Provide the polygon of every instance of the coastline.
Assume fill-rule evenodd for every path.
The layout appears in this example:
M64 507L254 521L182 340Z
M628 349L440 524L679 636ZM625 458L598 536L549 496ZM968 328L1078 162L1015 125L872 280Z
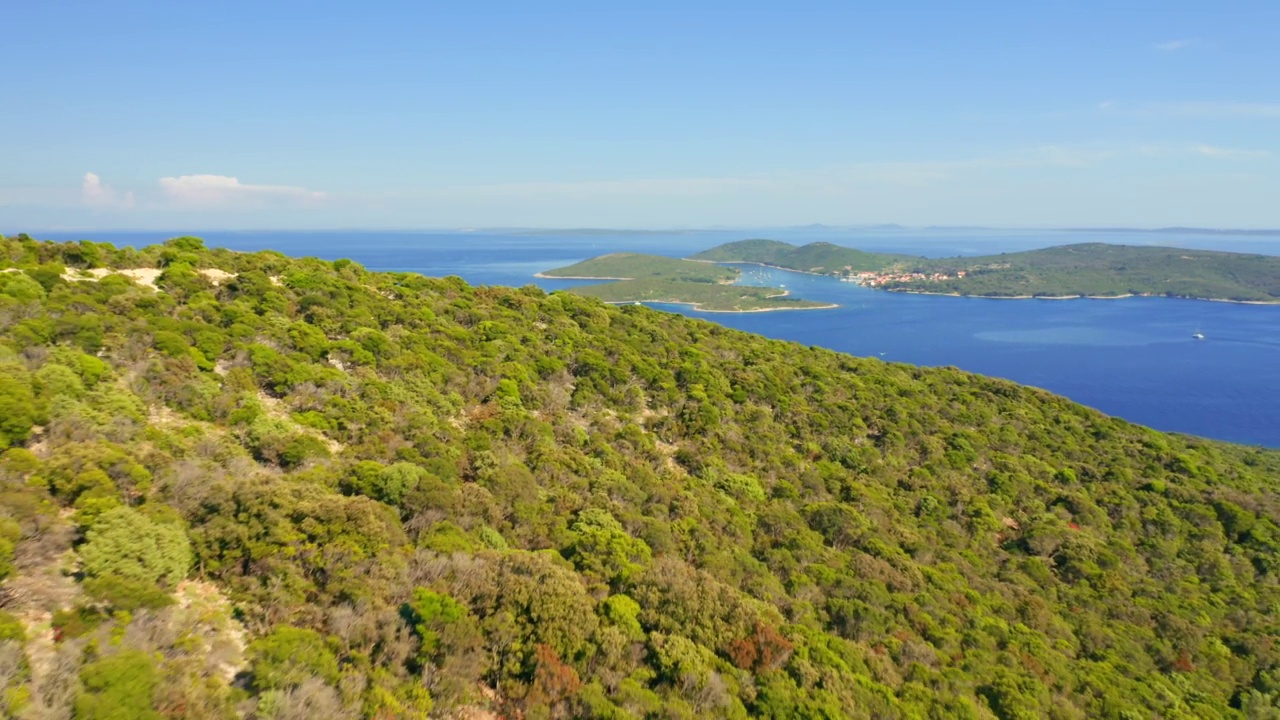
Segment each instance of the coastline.
M694 311L710 313L753 313L779 311L806 310L822 310L839 308L840 304L830 303L800 307L780 307L758 308L743 310L706 309L700 303L692 301L662 300L651 299L649 300L635 300L601 301L606 304L617 305L625 305L654 303L690 306ZM782 292L766 296L766 300L775 298L786 297L790 295L790 290L782 290Z
M821 273L779 266L772 265L760 262L736 260L730 260L718 261L687 258L682 258L694 262L722 265L739 264L751 265L821 277L839 277L831 273Z
M1280 300L1274 301L1242 300L1214 299L1208 298L1184 298L1187 299L1197 299L1212 302L1219 302L1250 305L1273 306L1280 305Z
M685 305L698 312L713 313L754 313L782 311L823 310L839 308L839 304L828 304L800 307L781 307L759 308L742 310L706 309L698 303L690 301L662 300L656 300L602 301L606 304L615 305L647 304L652 303L675 305Z
M1119 300L1136 297L1169 297L1164 295L1133 293L1106 296L1078 295L1053 296L1045 295L978 295L953 292L936 292L921 290L889 288L882 288L855 283L860 287L886 292L953 297L964 297L995 300ZM737 260L713 260L681 258L693 262L718 265L750 265L820 277L837 277L830 273L821 273L778 266L760 262ZM1178 299L1262 306L1280 306L1280 301L1242 300L1174 296L1168 299ZM694 303L669 301L642 301L689 305L699 312L761 312L794 309L830 309L840 306L836 304L810 308L773 308L750 310L703 310ZM533 277L544 279L579 280L630 280L634 278L575 276L550 276L540 272ZM621 301L609 304L627 304ZM735 284L737 280L723 284Z
M839 308L839 304L827 303L801 307L773 307L739 310L717 309L708 309L703 304L693 301L647 299L643 300L625 300L601 301L608 305L622 305L656 303L688 306L697 312L714 313L752 313L795 310L822 310ZM535 278L545 279L574 280L629 281L635 278L588 276L554 276L539 272L534 274ZM766 296L765 300L790 296L790 291L781 288L781 292ZM717 285L730 286L736 285L742 274L738 271L738 276L729 281L716 282ZM711 261L698 260L693 262L703 262L709 264L722 264ZM789 270L785 268L776 268L782 270Z
M628 281L635 280L638 278L624 277L596 276L575 276L547 275L542 272L538 272L532 276L541 279L572 280L590 280L613 281ZM726 280L719 280L707 284L726 285L733 285L737 283L739 277Z
M944 292L936 292L917 290L882 288L855 283L860 287L887 292L955 297L967 297L998 300L1073 300L1077 299L1100 300L1117 300L1136 297L1165 297L1171 299L1177 299L1261 306L1280 306L1280 300L1271 301L1265 300L1239 300L1182 296L1167 296L1159 294L1137 294L1131 293L1120 295L1097 296L1089 295L1048 296L1044 295L1005 295L991 296ZM821 277L836 277L831 273L821 273L790 268L759 262L736 260L717 261L686 258L683 259L712 264L738 264L751 265Z
M1171 297L1162 295L1148 294L1132 294L1105 296L1079 295L1057 296L1015 295L978 295L949 292L936 292L917 290L886 288L885 292L953 297L961 297L992 300L1116 300L1138 297L1145 297L1188 300L1264 306L1280 306L1280 301L1239 300L1175 296Z
M533 275L533 277L541 279L574 280L605 280L616 281L633 280L636 278L620 277L588 276L573 276L547 275L542 272L538 272Z

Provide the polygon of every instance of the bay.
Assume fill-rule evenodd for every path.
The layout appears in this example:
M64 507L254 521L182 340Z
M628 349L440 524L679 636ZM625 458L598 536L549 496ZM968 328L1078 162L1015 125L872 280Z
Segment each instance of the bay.
M654 306L770 337L886 360L929 366L950 366L1044 388L1113 415L1156 428L1249 444L1280 447L1280 307L1157 298L1105 300L1001 300L885 293L830 278L743 265L743 283L785 288L800 298L837 303L833 310L756 313L702 313L680 305ZM636 251L680 257L731 240L765 236L797 243L823 240L874 251L899 252L935 257L1009 252L1074 242L1110 242L1280 254L1280 236L957 229L912 230L888 229L854 230L816 227L760 231L735 229L680 232L495 232L275 231L198 233L209 245L247 251L272 249L289 255L352 259L373 270L411 271L436 276L457 275L472 283L562 289L584 281L537 279L535 273L610 252ZM88 238L123 245L148 245L176 234L155 232L39 233L42 238L64 240Z

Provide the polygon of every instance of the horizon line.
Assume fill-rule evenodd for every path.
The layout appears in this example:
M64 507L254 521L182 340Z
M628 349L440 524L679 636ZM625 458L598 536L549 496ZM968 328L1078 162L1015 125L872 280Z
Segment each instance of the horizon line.
M1070 226L1048 225L905 225L896 223L852 224L847 225L815 223L796 225L722 225L700 226L638 227L530 226L436 226L371 227L219 228L124 228L56 227L34 228L0 235L7 238L23 234L34 236L41 233L99 233L106 234L135 233L189 235L203 233L334 233L357 232L382 233L429 233L438 232L483 234L556 233L646 234L757 231L792 231L815 230L848 231L921 231L936 230L1068 232L1110 232L1180 234L1280 235L1280 228L1244 227L1163 226L1157 227L1090 225Z

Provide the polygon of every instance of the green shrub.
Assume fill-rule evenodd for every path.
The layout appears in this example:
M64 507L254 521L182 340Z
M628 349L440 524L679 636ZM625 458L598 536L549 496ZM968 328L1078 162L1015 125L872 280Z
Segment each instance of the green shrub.
M154 661L145 653L134 650L125 650L88 664L80 672L82 688L74 701L74 719L79 720L159 720L162 716L153 709L153 697L159 678Z
M339 675L338 660L321 635L312 630L280 625L269 634L254 641L249 649L253 659L252 669L254 686L260 690L283 689L299 685L310 678L318 678L329 684L337 683Z
M190 544L183 529L175 524L154 522L132 508L119 507L102 514L86 534L86 542L80 549L85 575L89 578L117 578L135 583L172 587L185 577L191 565L192 559Z

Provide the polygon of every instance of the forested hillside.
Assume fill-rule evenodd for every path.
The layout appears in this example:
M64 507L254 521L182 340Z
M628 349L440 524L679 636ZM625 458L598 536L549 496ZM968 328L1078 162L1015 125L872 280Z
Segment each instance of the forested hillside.
M586 260L570 266L541 272L538 277L612 280L606 283L573 287L570 291L613 303L630 303L651 302L688 304L701 311L716 312L749 312L794 309L822 309L836 306L789 297L786 290L735 284L739 271L712 263L633 253L615 253Z
M641 279L572 287L569 291L613 303L662 303L687 304L700 311L711 312L753 312L800 309L826 309L837 307L833 304L815 302L789 296L786 290L746 285L732 285L651 279Z
M920 280L887 283L885 288L989 296L1106 296L1147 295L1243 301L1280 302L1280 257L1252 254L1165 247L1130 246L1101 243L1082 243L1014 253L921 261L907 265L911 270L948 275L946 281ZM958 270L966 273L955 278Z
M775 240L746 240L724 244L696 254L691 259L718 262L751 262L804 272L861 277L858 282L889 290L995 297L1051 297L1148 295L1253 302L1280 302L1280 257L1264 255L1165 247L1129 246L1104 243L1084 243L994 255L934 259L868 252L821 242L798 246Z
M752 239L723 244L692 255L690 259L717 262L741 262L754 263L819 274L839 274L851 272L883 270L899 264L916 262L921 259L903 255L869 252L836 245L826 242L814 242L799 247L785 242L765 239Z
M45 244L23 237L0 240L0 488L0 714L22 718L1165 718L1275 718L1280 710L1280 453L1152 432L1034 389L947 369L921 369L760 338L681 316L533 288L474 288L458 279L366 271L355 263L205 249L194 237L140 250L90 243Z
M662 256L633 253L614 253L596 257L565 267L543 271L539 276L551 278L580 278L626 280L646 279L703 283L730 283L738 277L738 272L732 269L711 264Z

